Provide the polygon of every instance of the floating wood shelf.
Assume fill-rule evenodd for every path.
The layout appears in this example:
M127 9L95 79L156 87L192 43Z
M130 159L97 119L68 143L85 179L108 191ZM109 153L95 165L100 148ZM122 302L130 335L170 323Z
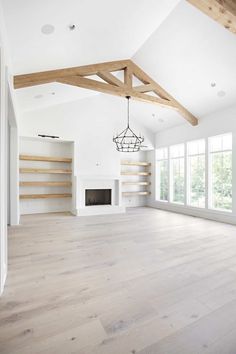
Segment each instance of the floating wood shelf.
M124 190L122 193L123 198L124 197L129 196L146 196L152 193L148 190L148 187L152 184L151 183L148 178L150 175L151 177L151 172L149 172L149 168L152 164L146 161L132 161L122 160L121 163L121 167L122 165L126 166L130 166L130 167L128 171L124 168L122 168L121 175L127 177L122 183ZM141 186L139 187L146 186L147 190L142 190L130 191L126 190L125 186L133 186L131 185L136 186ZM140 177L133 180L128 178L128 176L135 176ZM140 169L136 169L135 166L140 167ZM134 169L130 168L134 166ZM145 168L142 172L142 168ZM146 176L147 178L141 178Z
M71 174L72 172L72 170L68 169L50 169L32 168L20 168L20 173L27 173L38 174L36 173L45 174Z
M121 175L128 175L132 176L130 175L137 176L150 176L151 174L151 172L133 172L127 171L123 171L122 170Z
M65 198L72 197L72 194L66 193L62 194L24 194L20 195L20 199L43 199L60 198Z
M20 186L30 187L31 186L50 186L54 187L58 186L59 187L70 187L72 184L72 182L68 181L34 181L21 181L20 184Z
M146 167L151 166L151 163L145 162L141 162L135 161L137 162L133 161L121 161L121 165L137 166L142 166Z
M35 161L42 161L53 162L70 163L72 162L72 160L71 158L61 157L57 157L43 156L25 155L20 155L20 160Z
M151 185L151 182L144 181L142 182L143 181L139 182L133 182L125 181L121 183L124 185Z
M141 195L147 195L152 194L148 191L137 191L133 192L122 192L122 195L125 196Z

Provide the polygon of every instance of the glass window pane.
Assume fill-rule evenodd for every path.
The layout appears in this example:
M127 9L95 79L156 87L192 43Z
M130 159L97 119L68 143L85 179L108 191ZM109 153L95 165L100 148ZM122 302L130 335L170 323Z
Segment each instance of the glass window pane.
M205 139L200 139L202 140L197 140L188 142L187 146L188 154L188 168L187 170L188 174L187 178L188 182L187 200L189 205L197 207L205 207Z
M168 173L168 148L161 148L156 150L156 156L157 160L156 165L156 196L157 200L167 201L168 199L168 182L169 178Z
M232 134L227 134L223 136L222 139L223 140L222 143L223 147L222 145L223 150L232 150Z
M232 148L232 135L231 133L227 133L229 134L219 135L214 137L210 137L209 140L209 148L210 152L217 152L227 150L231 150Z
M196 141L192 141L194 142L190 142L187 144L188 148L188 155L196 155L198 152L198 142Z
M184 158L176 158L171 161L172 165L172 201L178 203L184 203Z
M209 146L210 152L212 152L221 151L222 149L222 136L215 136L217 137L213 137L209 138L209 142L210 142Z
M205 140L203 139L199 140L198 141L198 154L204 154L205 152Z
M164 161L160 161L160 200L168 201L168 160L162 160Z
M209 207L216 209L228 211L232 211L232 135L233 134L230 133L219 136L209 138L210 154L210 174L209 178L210 194L210 200Z
M167 159L168 157L168 148L159 148L161 149L157 149L156 154L157 161L158 160Z
M200 207L205 207L205 155L201 154L202 155L198 155L189 157L189 203L191 206Z
M182 157L184 156L184 144L177 144L179 145L174 145L170 147L170 156L171 158Z
M232 210L232 151L226 152L220 152L212 154L211 163L211 192L212 194L211 207L215 209L226 210Z
M188 155L192 155L203 154L205 153L205 141L206 140L202 139L200 140L199 140L188 142L187 147L188 145Z

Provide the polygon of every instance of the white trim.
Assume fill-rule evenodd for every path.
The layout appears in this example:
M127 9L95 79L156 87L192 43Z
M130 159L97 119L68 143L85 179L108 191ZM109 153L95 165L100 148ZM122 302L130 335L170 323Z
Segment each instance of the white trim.
M207 210L202 208L194 207L187 206L174 203L167 203L154 201L150 201L148 205L150 207L182 214L208 219L231 224L236 225L236 215L227 212L211 210Z

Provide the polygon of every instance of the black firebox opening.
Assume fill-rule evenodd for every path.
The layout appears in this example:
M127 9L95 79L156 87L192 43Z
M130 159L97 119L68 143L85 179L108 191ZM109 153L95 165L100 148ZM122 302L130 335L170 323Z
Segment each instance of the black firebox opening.
M111 189L86 189L85 192L85 204L86 206L97 205L111 205Z

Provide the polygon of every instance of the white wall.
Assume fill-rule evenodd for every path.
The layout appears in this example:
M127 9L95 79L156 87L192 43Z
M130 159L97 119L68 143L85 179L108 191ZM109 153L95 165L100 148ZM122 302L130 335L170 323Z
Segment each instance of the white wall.
M20 135L25 136L36 136L41 133L52 135L57 135L64 139L76 141L77 154L75 161L75 173L78 177L89 176L95 176L120 177L120 160L125 158L125 154L117 152L114 144L112 140L114 134L123 130L126 126L127 106L124 99L105 95L95 95L95 96L78 101L61 104L38 110L26 112L20 116L19 127ZM137 133L141 132L145 137L145 143L149 148L153 148L154 139L154 135L146 130L138 124L132 119L132 127ZM132 200L125 198L124 203L130 206L144 205L146 202L145 198L133 198ZM136 157L142 159L138 154Z
M180 206L173 203L155 201L155 151L150 152L148 157L151 162L153 167L152 182L152 194L148 201L148 205L154 207L188 214L236 224L236 106L234 106L229 108L204 117L200 121L198 126L194 127L190 125L182 125L162 132L156 135L156 139L155 144L156 148L164 147L175 144L182 143L201 138L205 138L212 136L229 132L233 132L233 209L232 213L215 211L211 210L195 208L187 206Z
M19 225L19 147L18 130L17 126L16 117L15 107L13 99L12 89L8 85L8 113L9 135L9 157L10 161L8 161L9 167L8 184L9 182L9 225Z
M4 50L1 41L0 54L0 80L1 84L0 89L0 295L2 292L6 277L7 271L7 100L6 96L7 88L7 84L5 62Z
M201 117L206 114L228 107L235 103L236 91L236 73L235 68L236 54L235 35L204 14L185 0L181 0L166 19L139 49L132 59L139 65L168 92L193 114L197 117ZM224 98L218 98L217 92L221 90L226 92ZM211 88L211 82L216 82L216 88ZM171 119L171 114L167 116ZM166 119L161 114L160 117Z
M8 194L13 192L13 185L17 191L17 173L15 169L9 176L7 172L7 160L9 151L8 138L8 123L10 126L9 132L10 144L10 156L14 158L18 155L17 146L17 140L14 145L12 139L17 137L17 127L14 106L14 101L12 95L11 65L7 45L7 41L2 9L0 1L0 294L2 293L7 275L7 210L9 210L11 215L9 219L10 223L17 222L16 218L13 222L12 215L17 213L17 203L15 206L13 211L12 205L8 209ZM14 175L14 178L10 178Z
M8 151L7 144L7 130L8 126L7 121L7 81L8 81L6 65L7 65L7 56L5 42L3 22L1 17L2 13L0 4L0 294L2 293L6 278L7 272L7 189L7 155Z

